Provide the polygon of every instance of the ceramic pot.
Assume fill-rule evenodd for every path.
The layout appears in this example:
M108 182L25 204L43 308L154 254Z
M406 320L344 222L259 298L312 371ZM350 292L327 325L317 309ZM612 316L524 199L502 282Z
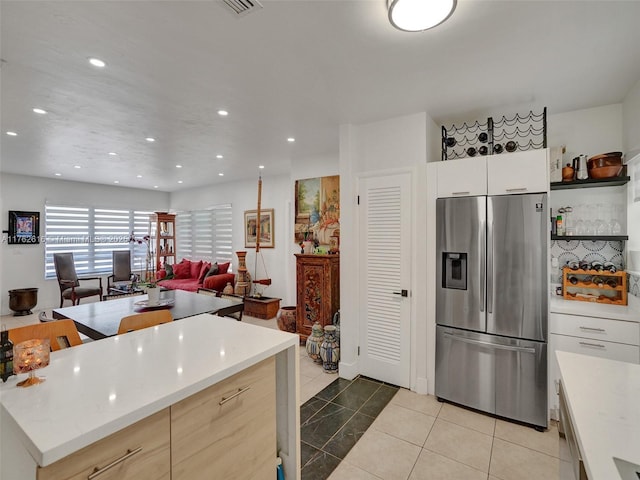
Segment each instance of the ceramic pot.
M147 287L148 302L148 306L153 306L158 305L160 296L160 288L156 287L153 288L149 287L148 289Z
M310 358L316 363L322 363L322 360L320 356L320 346L324 340L324 332L322 326L316 321L312 327L312 335L308 336L306 342L306 350Z
M224 288L222 293L228 295L233 295L234 293L234 289L233 285L229 282L228 281L226 285Z
M296 333L296 306L284 306L279 309L277 316L277 324L280 330L292 333Z
M336 327L332 325L328 325L324 327L324 339L320 347L320 356L322 360L323 368L324 372L329 373L337 373L338 369L338 364L340 357L340 349L338 341L336 339Z
M22 316L32 314L31 309L37 305L37 298L38 288L22 288L20 289L9 290L9 294L10 298L9 307L14 312L14 316Z

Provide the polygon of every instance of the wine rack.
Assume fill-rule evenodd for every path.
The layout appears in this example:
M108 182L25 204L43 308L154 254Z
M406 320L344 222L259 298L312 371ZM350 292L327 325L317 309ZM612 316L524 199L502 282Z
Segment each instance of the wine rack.
M612 273L608 271L588 270L578 269L574 270L566 266L563 269L562 279L563 289L563 298L570 300L585 301L608 304L619 305L627 305L627 275L625 271L619 271Z
M547 147L547 119L545 107L541 113L537 114L532 111L524 115L517 114L512 117L503 116L496 120L489 116L484 124L477 121L473 123L465 122L461 125L453 125L449 128L442 126L442 161L462 158L528 150L535 149L542 149Z

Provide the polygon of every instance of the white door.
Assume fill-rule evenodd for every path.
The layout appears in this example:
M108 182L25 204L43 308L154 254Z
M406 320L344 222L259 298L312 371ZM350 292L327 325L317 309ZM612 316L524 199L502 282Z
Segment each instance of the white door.
M360 292L360 357L359 362L361 374L406 388L410 387L410 372L411 260L411 173L398 174L364 178L360 180L359 231L359 261L361 273Z

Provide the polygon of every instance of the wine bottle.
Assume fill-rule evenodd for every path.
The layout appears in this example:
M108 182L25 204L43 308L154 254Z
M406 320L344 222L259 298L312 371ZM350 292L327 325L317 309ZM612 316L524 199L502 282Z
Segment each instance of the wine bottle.
M577 277L573 275L568 278L569 282L573 285L577 285L578 283L578 279Z
M581 267L579 267L579 262L575 261L570 261L572 262L568 262L568 265L571 270L577 270Z
M614 277L608 277L605 284L611 288L616 288L618 285L617 279Z
M597 271L602 271L603 269L603 264L599 261L593 261L591 264L591 269Z
M606 262L603 264L603 268L611 273L616 273L617 269L617 268L615 264L611 262Z
M603 278L600 276L594 276L592 279L592 281L596 286L600 288L604 286L605 282Z
M0 377L4 383L10 376L14 375L13 368L13 342L9 339L8 334L9 333L4 324L0 333Z

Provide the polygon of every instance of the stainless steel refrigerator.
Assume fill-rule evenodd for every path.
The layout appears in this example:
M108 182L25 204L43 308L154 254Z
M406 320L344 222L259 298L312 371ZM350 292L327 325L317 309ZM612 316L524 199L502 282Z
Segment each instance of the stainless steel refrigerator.
M437 230L436 363L435 391L438 398L539 427L547 427L547 334L548 312L547 277L548 212L546 193L535 194L437 199Z

